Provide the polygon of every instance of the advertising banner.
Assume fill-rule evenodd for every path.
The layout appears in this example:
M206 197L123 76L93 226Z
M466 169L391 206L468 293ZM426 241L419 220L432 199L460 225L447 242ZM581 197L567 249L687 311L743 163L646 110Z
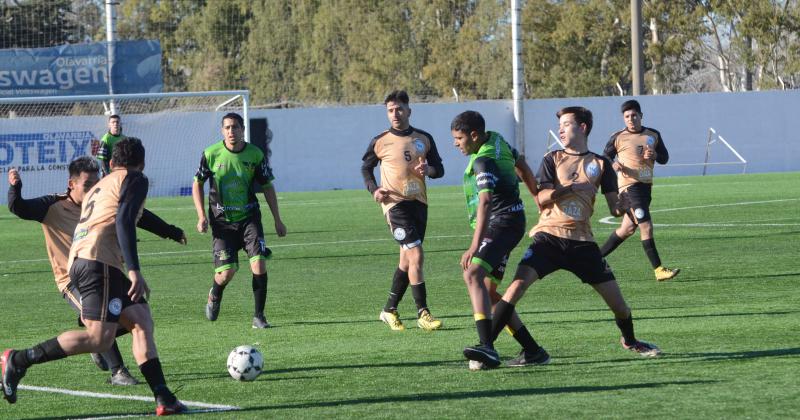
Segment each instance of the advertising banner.
M18 97L108 94L108 75L107 42L65 45L51 48L7 49L0 50L0 97ZM161 49L159 41L116 41L115 46L115 63L111 70L114 93L120 94L133 93L157 93L162 91L161 56Z

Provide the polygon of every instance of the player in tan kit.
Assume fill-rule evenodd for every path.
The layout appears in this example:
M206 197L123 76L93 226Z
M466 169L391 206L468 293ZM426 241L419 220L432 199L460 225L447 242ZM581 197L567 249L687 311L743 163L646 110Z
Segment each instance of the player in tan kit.
M503 304L498 304L493 319L493 336L496 337L509 320L517 303L531 284L553 272L562 269L568 270L593 287L614 313L616 323L622 334L621 342L623 347L644 356L656 357L662 352L654 345L635 339L631 311L624 299L612 271L604 261L592 234L590 223L598 187L604 195L611 215L620 216L625 212L618 198L616 179L609 160L588 150L588 136L592 127L592 114L588 109L581 107L569 107L558 111L560 140L566 148L548 153L543 158L538 176L539 186L538 200L542 208L538 224L531 230L533 242L526 251L518 267L515 277L502 298Z
M432 316L427 306L427 295L423 274L423 253L422 246L427 224L427 198L425 178L441 178L444 174L444 167L431 134L410 126L409 120L411 112L408 95L405 91L394 91L385 98L387 114L391 127L372 139L363 158L362 173L367 189L381 206L394 238L400 246L400 258L398 267L395 272L388 300L379 318L393 330L405 330L396 308L410 284L417 309L417 326L425 330L435 330L441 327L441 322ZM381 186L377 186L373 170L380 162Z
M184 412L188 409L175 397L166 384L153 337L153 320L145 298L149 293L149 288L140 271L136 239L136 225L142 214L149 182L143 174L145 152L140 139L128 138L118 142L112 155L112 171L89 191L84 199L67 261L70 281L76 285L82 296L81 316L85 325L85 330L68 331L26 350L5 349L0 360L4 398L11 404L17 401L17 386L30 366L84 353L106 351L111 347L120 324L131 332L134 358L153 393L157 404L156 414L160 416Z
M98 181L99 166L92 157L84 156L71 161L68 169L69 175L67 191L63 194L52 194L30 199L22 199L22 179L16 169L10 169L8 176L10 187L8 191L8 209L23 220L33 220L41 223L44 234L46 248L53 272L57 288L64 298L80 315L81 309L81 295L75 284L70 283L67 267L67 259L74 231L80 217L82 201L86 194ZM125 368L116 340L110 350L101 354L92 353L92 358L101 370L110 370L112 374L107 382L112 385L134 385L139 383ZM137 226L163 237L185 244L186 240L182 230L165 222L153 213L145 210ZM121 327L116 336L127 334L127 330Z
M637 226L639 227L642 245L653 268L656 279L662 281L673 279L681 270L663 267L654 240L650 209L654 163L667 164L669 155L659 132L651 128L642 126L642 114L640 104L635 99L622 103L621 109L626 128L613 134L605 147L604 155L613 161L613 167L617 174L620 195L625 195L630 204L626 211L621 224L609 237L601 249L603 257L611 253L624 241L635 233Z

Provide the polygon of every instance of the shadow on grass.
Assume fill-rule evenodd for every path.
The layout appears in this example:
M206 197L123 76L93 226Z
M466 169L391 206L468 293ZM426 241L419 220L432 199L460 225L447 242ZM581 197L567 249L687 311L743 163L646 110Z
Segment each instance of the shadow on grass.
M502 398L524 396L551 395L556 394L572 394L621 391L643 389L655 389L673 385L696 385L713 383L717 381L699 380L695 381L679 381L644 383L638 383L618 385L578 386L539 388L524 388L436 393L417 394L366 398L357 398L351 399L282 404L244 408L240 412L268 410L301 409L377 404L412 402L424 402L458 400L466 400L476 398Z
M674 283L700 282L730 280L747 280L756 279L760 280L769 279L776 279L788 277L800 276L800 272L790 272L786 273L761 274L743 275L718 276L696 277L685 280L681 278L675 280Z
M750 351L726 352L706 352L688 353L666 352L663 357L643 359L644 358L622 358L602 360L579 360L560 363L565 357L557 355L553 355L553 365L582 365L623 363L638 362L642 360L646 360L652 363L679 363L694 362L738 360L755 359L769 357L794 356L800 355L800 348L786 348L784 349L756 350ZM520 370L520 373L530 372L530 369Z
M635 321L646 320L684 319L701 318L734 317L745 316L775 316L795 314L800 313L800 309L795 311L774 311L752 312L741 312L721 313L701 314L679 315L649 316L634 316ZM539 320L523 320L530 325L553 324L570 324L593 323L600 323L613 322L613 318L596 319L570 320L543 321Z

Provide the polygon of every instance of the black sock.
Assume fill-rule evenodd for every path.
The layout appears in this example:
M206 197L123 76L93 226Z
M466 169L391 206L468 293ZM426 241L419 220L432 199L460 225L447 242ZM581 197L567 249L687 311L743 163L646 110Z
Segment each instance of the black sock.
M123 363L122 356L116 341L114 341L113 345L107 352L100 353L103 358L106 362L112 374L122 367Z
M481 319L476 321L476 325L478 333L480 344L493 348L493 341L491 340L492 324L492 319Z
M396 310L398 305L406 291L409 285L409 280L407 272L397 268L393 276L392 286L391 287L389 297L383 311L389 312Z
M505 327L514 313L515 307L514 305L501 299L496 305L494 311L492 329L492 342L495 341L500 333Z
M267 284L268 280L267 273L259 275L253 274L252 279L252 286L255 304L255 309L254 316L259 317L263 317L267 295Z
M642 240L642 245L647 256L650 261L652 266L654 269L661 266L661 261L656 248L655 243L653 238L646 240Z
M624 242L624 239L619 237L614 230L611 234L607 240L603 245L600 250L603 257L608 255L615 250L618 246Z
M412 293L418 312L418 316L422 311L427 309L427 296L426 287L424 282L415 285L411 285Z
M158 358L148 360L139 366L140 371L145 378L155 397L167 398L167 403L171 403L174 397L170 390L167 388L165 379L163 373L162 367Z
M533 338L526 327L523 325L520 329L514 332L513 336L523 348L528 352L535 352L541 348Z
M58 342L56 337L27 349L16 352L13 357L13 361L19 368L27 368L34 364L38 364L61 359L68 357Z
M222 299L225 286L223 285L218 284L216 281L212 280L212 285L211 292L212 300L217 301L221 301Z
M637 341L634 334L634 330L632 318L632 314L626 319L622 319L616 318L615 320L617 325L621 332L626 345L633 345Z

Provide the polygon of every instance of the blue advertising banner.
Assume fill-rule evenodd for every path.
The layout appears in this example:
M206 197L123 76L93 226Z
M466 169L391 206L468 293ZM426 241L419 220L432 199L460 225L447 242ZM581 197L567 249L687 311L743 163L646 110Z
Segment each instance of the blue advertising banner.
M96 136L90 131L63 131L61 132L49 132L10 134L0 134L0 172L5 172L2 167L15 167L23 171L37 171L57 169L65 169L68 163L77 157L90 154L90 143Z
M108 94L108 75L107 44L103 42L93 43L65 45L57 47L29 49L8 49L0 50L0 97L52 96ZM163 85L161 70L161 50L159 41L119 41L115 43L116 61L111 71L114 93L120 94L133 93L160 93Z

